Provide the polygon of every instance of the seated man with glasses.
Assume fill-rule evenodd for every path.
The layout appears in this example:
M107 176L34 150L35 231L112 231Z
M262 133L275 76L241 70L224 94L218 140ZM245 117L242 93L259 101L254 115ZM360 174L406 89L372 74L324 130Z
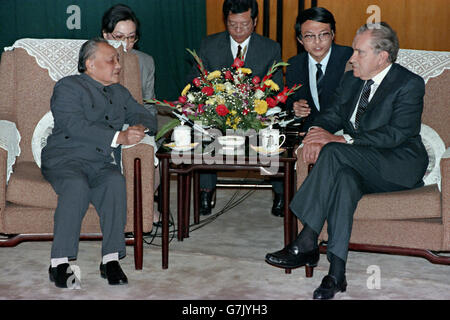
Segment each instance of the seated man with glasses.
M295 28L297 39L303 46L305 51L287 60L290 65L286 68L286 86L291 87L299 82L303 86L287 99L287 109L293 109L297 117L302 117L304 122L300 128L301 131L307 131L316 116L331 105L334 92L344 72L346 64L352 54L352 48L335 44L334 39L336 30L334 17L327 9L319 7L313 7L302 12L297 18ZM272 211L272 215L283 216L284 211L283 180L278 178L271 181L275 195Z
M258 4L256 0L225 0L223 4L223 14L227 29L226 31L211 35L207 37L202 41L199 52L199 55L206 69L210 71L218 70L231 67L235 58L238 57L245 61L244 66L252 70L252 75L263 78L275 62L281 62L281 52L280 45L274 41L258 34L254 32L257 23L258 9ZM206 172L200 174L200 214L207 215L211 213L211 201L213 193L216 187L217 173ZM272 79L282 88L284 84L281 69L274 74ZM196 77L200 75L198 68L194 65L186 80L190 82Z

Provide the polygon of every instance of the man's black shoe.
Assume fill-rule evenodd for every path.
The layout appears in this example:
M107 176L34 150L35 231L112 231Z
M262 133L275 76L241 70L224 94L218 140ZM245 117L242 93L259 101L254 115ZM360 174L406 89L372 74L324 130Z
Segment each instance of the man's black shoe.
M265 258L266 262L270 264L278 267L291 269L301 267L303 266L316 267L318 263L320 256L319 248L318 247L310 251L304 253L299 251L298 246L292 243L287 246L281 250L273 253L268 253Z
M60 264L56 267L52 267L50 266L48 271L49 273L49 277L50 281L55 283L56 287L63 288L68 288L68 284L69 285L71 286L75 284L76 279L72 270L69 263L62 263L64 264Z
M109 284L112 285L120 285L127 284L128 282L127 278L122 269L118 261L111 261L105 264L101 263L100 266L100 273L102 278L106 278L107 279Z
M283 217L284 215L284 196L283 194L275 193L275 197L274 197L272 209L271 211L272 215L279 217Z
M199 211L200 215L207 215L211 214L211 202L213 194L214 191L201 191L200 194L200 206Z
M336 293L341 292L345 292L346 290L347 284L345 276L342 282L338 284L336 279L334 276L330 275L326 275L322 280L321 285L314 291L313 295L313 299L324 300L328 300L333 298Z

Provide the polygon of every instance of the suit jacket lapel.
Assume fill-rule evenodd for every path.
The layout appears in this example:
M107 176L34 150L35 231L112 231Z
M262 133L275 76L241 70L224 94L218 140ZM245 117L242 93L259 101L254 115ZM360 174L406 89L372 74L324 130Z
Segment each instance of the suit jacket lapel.
M394 86L395 74L395 70L394 65L393 65L380 84L368 105L367 105L366 113L378 105L382 102L382 99L390 89L391 88L396 87Z
M231 67L231 64L232 66L234 60L233 57L231 50L231 46L230 35L228 32L224 32L224 37L221 42L220 48L218 48L219 56L223 52L225 53L224 57L227 67Z

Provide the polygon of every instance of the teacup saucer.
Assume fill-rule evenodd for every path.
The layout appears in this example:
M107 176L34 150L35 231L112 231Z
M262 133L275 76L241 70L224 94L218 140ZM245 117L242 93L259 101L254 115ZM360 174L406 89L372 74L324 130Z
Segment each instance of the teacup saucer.
M266 156L270 156L277 155L285 151L287 149L283 148L280 148L274 151L270 151L266 149L261 146L256 146L250 145L250 147L258 153Z
M180 146L176 146L174 142L170 142L172 143L168 143L164 144L164 146L168 147L175 151L188 151L196 147L199 143L197 142L192 143L189 145Z

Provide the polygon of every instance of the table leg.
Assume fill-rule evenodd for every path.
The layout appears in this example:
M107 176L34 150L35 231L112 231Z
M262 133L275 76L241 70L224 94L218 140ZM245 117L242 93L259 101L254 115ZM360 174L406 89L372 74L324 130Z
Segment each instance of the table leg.
M183 237L188 238L189 236L190 213L190 209L191 189L191 185L192 175L193 174L189 173L185 175L184 192L185 190L184 199L184 207L183 228Z
M184 175L180 173L178 173L177 178L177 235L178 241L182 241L184 237L183 233L184 225L184 195L185 191L184 180Z
M199 178L200 176L198 171L194 171L193 176L194 176L193 181L194 179L193 185L193 189L194 189L193 193L194 209L194 222L195 224L199 224L200 220L199 213L199 199L200 187L199 182L200 182Z
M162 175L161 176L161 185L162 195L159 197L162 198L162 260L162 268L167 270L168 266L168 257L169 235L169 216L170 186L169 163L169 159L162 159L161 164Z

